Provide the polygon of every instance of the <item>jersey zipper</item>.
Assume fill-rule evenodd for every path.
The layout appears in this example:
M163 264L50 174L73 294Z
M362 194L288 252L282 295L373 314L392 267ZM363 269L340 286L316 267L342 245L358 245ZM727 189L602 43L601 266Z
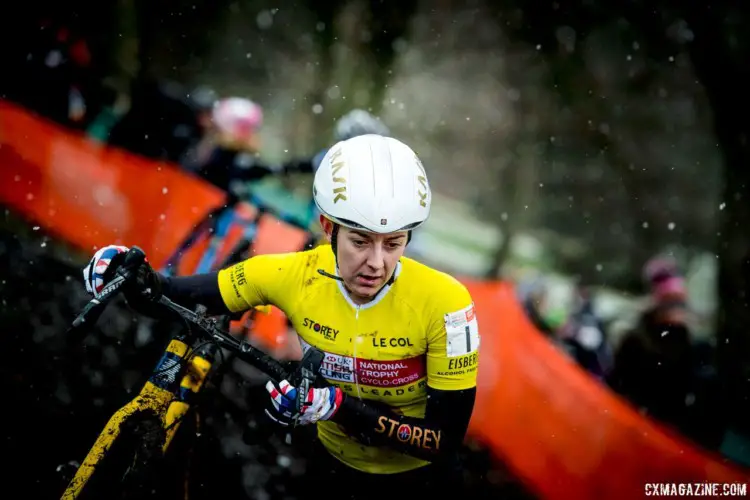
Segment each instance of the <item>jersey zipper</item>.
M357 392L357 397L361 400L361 394L360 390L358 374L357 365L357 346L361 337L357 336L354 342L353 357L353 369L354 373L355 385ZM360 305L356 305L355 310L355 324L358 323L359 314L361 307ZM358 326L355 330L355 334L359 331Z

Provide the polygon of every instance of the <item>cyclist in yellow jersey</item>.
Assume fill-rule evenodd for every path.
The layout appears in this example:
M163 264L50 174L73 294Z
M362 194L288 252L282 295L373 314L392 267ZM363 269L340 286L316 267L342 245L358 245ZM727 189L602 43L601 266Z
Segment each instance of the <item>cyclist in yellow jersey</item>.
M326 353L321 372L330 385L311 389L305 396L309 404L296 413L297 390L286 381L266 385L271 400L267 414L280 424L317 424L319 454L307 466L310 479L331 481L339 487L324 494L328 498L373 498L406 496L404 488L445 493L456 485L449 468L465 436L474 404L478 362L479 332L472 299L466 288L454 278L403 256L413 230L429 217L431 194L425 171L415 152L397 139L367 134L337 143L328 151L315 175L313 190L323 229L330 243L304 252L256 256L219 272L203 275L165 278L144 265L138 283L181 303L206 305L213 314L237 313L262 304L276 305L287 315L298 333L303 350L313 345ZM93 293L114 274L118 257L103 259L101 249L84 272L88 290ZM147 307L136 294L125 294L135 307Z

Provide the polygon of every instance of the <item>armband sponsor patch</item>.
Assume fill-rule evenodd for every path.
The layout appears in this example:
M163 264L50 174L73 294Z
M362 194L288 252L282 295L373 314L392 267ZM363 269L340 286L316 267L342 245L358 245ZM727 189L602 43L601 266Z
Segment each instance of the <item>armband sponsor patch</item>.
M444 319L446 331L446 349L448 357L461 356L478 350L480 340L479 335L478 325L473 302L470 305L458 311L445 314Z
M233 293L236 299L241 301L243 298L240 289L248 284L245 275L245 262L241 262L232 266L228 269L230 285L231 284Z

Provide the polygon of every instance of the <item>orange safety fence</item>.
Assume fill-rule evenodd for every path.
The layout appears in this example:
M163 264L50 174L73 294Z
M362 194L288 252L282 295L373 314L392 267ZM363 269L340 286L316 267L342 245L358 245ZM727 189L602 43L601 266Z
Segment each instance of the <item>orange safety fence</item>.
M39 117L16 105L0 100L0 201L41 226L47 232L88 252L107 244L137 245L144 249L152 265L160 269L178 246L210 211L224 203L225 195L218 189L172 164L154 161L117 148L106 147ZM300 230L264 214L259 220L257 237L253 249L255 253L293 251L302 247L306 237ZM273 307L269 314L257 315L253 333L260 342L271 347L281 346L287 338L277 332L286 322L281 312ZM178 275L191 274L209 241L205 236L185 252L180 261ZM241 229L236 223L222 246L228 250L241 236ZM253 216L253 211L241 206L239 212L246 217Z
M626 499L643 497L646 482L750 482L748 471L732 466L646 418L562 355L529 323L509 284L462 279L474 298L482 335L477 403L469 434L488 445L537 495L553 499ZM0 101L0 202L84 251L109 243L137 244L144 249L155 267L160 267L197 222L224 200L221 192L172 165L157 163L125 152L93 144L79 135L65 131L10 104ZM302 232L265 216L256 243L256 253L294 251L303 242ZM270 340L285 333L284 315L277 310L258 323Z
M480 360L477 403L470 428L470 434L487 445L543 498L628 499L644 497L646 483L662 482L689 483L708 481L750 483L750 472L726 464L722 458L709 453L639 414L635 409L564 356L529 322L510 284L464 280L474 299L481 331Z
M224 202L224 193L198 178L187 174L174 165L155 162L119 149L105 147L30 114L23 109L0 100L0 201L43 226L44 230L87 251L108 244L139 245L145 250L154 267L159 267L199 220L211 209Z

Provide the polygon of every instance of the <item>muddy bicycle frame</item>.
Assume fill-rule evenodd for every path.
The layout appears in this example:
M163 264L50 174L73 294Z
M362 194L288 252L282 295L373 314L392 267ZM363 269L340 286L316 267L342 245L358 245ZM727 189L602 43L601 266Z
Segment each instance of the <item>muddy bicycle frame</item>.
M305 354L298 373L288 373L282 364L262 351L220 329L216 318L206 317L204 307L195 312L181 306L162 296L159 300L160 305L180 316L187 326L186 333L172 337L158 363L138 395L115 412L99 435L61 497L65 500L77 499L120 435L124 424L139 413L152 412L156 414L165 432L165 438L161 448L162 453L166 452L197 394L201 391L209 375L217 353L222 348L230 350L240 359L257 368L276 381L292 378L297 379L301 385L309 387L315 379L322 357L321 351L311 349ZM94 323L108 302L119 292L146 256L138 247L132 247L114 279L106 286L100 298L91 300L74 322L68 333L72 338L81 338L82 326ZM195 342L203 336L203 343ZM303 404L301 397L297 404ZM307 391L298 391L302 395Z

